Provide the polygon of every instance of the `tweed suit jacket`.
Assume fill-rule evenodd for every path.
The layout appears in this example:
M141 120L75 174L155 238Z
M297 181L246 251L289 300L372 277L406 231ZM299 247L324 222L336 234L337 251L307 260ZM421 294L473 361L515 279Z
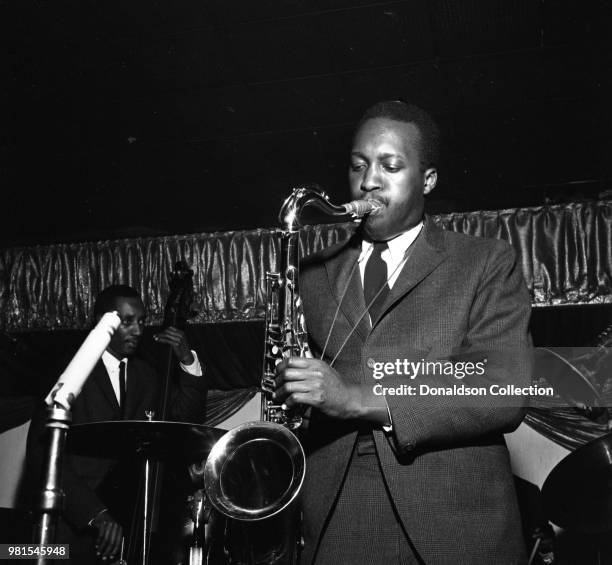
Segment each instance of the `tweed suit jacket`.
M468 358L487 358L488 367L477 383L470 376L463 379L464 384L495 383L525 385L530 381L530 340L527 329L531 303L513 250L507 243L443 231L428 219L387 299L377 320L369 322L357 263L362 241L357 237L304 260L301 269L301 291L313 356L320 357L329 338L323 359L334 366L343 380L369 389L378 381L373 378L373 363L409 359L439 360L451 358L459 352ZM507 449L502 434L517 427L523 416L522 400L488 397L470 406L454 397L386 396L394 427L390 434L374 429L374 439L384 478L403 527L420 558L427 564L517 564L525 561L519 516ZM306 480L302 492L305 543L303 563L312 562L347 469L356 439L357 422L332 420L313 410L310 427L304 441L308 455ZM453 376L418 376L412 383L403 376L389 382L450 386ZM342 548L338 548L337 562L342 563Z

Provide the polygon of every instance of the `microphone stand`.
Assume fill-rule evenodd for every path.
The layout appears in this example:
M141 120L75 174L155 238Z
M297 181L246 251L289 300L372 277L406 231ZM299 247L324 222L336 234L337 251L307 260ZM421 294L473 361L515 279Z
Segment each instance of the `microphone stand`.
M46 427L49 431L47 458L44 467L44 484L40 499L40 518L34 530L34 542L44 546L54 542L57 520L63 510L64 494L62 488L62 474L64 453L67 433L72 419L71 408L73 402L109 343L112 335L121 322L117 312L110 312L103 315L97 324L87 337L45 400L49 407ZM39 553L36 565L45 565L53 560Z
M43 488L40 498L40 510L41 514L38 522L35 527L34 539L35 543L42 545L54 543L57 520L63 510L64 496L62 485L63 456L67 433L72 418L71 411L58 404L55 404L48 409L48 417L46 426L49 436L48 451L43 474L44 479ZM37 565L45 565L49 560L44 556L40 555L37 559Z

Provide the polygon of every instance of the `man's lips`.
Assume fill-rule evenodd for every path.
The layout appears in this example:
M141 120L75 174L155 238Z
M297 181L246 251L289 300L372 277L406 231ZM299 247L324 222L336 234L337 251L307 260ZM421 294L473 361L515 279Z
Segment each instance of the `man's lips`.
M370 198L372 199L366 199L371 202L375 202L377 206L368 216L370 217L374 217L378 215L383 211L386 206L385 202L379 199L375 198Z

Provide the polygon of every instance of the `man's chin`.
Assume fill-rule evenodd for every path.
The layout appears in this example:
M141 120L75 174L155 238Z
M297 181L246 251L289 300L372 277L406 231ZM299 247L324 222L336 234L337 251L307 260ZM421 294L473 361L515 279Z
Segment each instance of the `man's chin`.
M129 356L134 354L138 348L138 343L126 343L124 347L124 354L125 356Z
M386 227L380 217L374 216L369 216L361 225L361 230L366 239L374 241L385 241L389 239Z

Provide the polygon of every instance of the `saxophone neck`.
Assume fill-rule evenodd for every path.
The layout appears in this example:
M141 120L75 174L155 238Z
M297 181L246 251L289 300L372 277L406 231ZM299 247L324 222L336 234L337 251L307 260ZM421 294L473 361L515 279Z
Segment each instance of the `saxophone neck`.
M320 211L327 217L333 218L344 217L349 220L348 215L342 207L332 205L327 194L319 187L315 185L311 186L294 188L292 192L282 205L279 215L279 221L283 230L293 232L306 225L303 221L302 214L303 210L308 207L313 207Z
M304 220L302 213L305 208L312 207L318 210L323 216L325 222L330 223L359 220L368 214L377 214L382 208L382 204L375 199L357 200L341 205L334 205L330 202L329 197L318 185L294 188L291 194L282 205L279 215L279 221L284 232L295 232L305 225L311 223Z

